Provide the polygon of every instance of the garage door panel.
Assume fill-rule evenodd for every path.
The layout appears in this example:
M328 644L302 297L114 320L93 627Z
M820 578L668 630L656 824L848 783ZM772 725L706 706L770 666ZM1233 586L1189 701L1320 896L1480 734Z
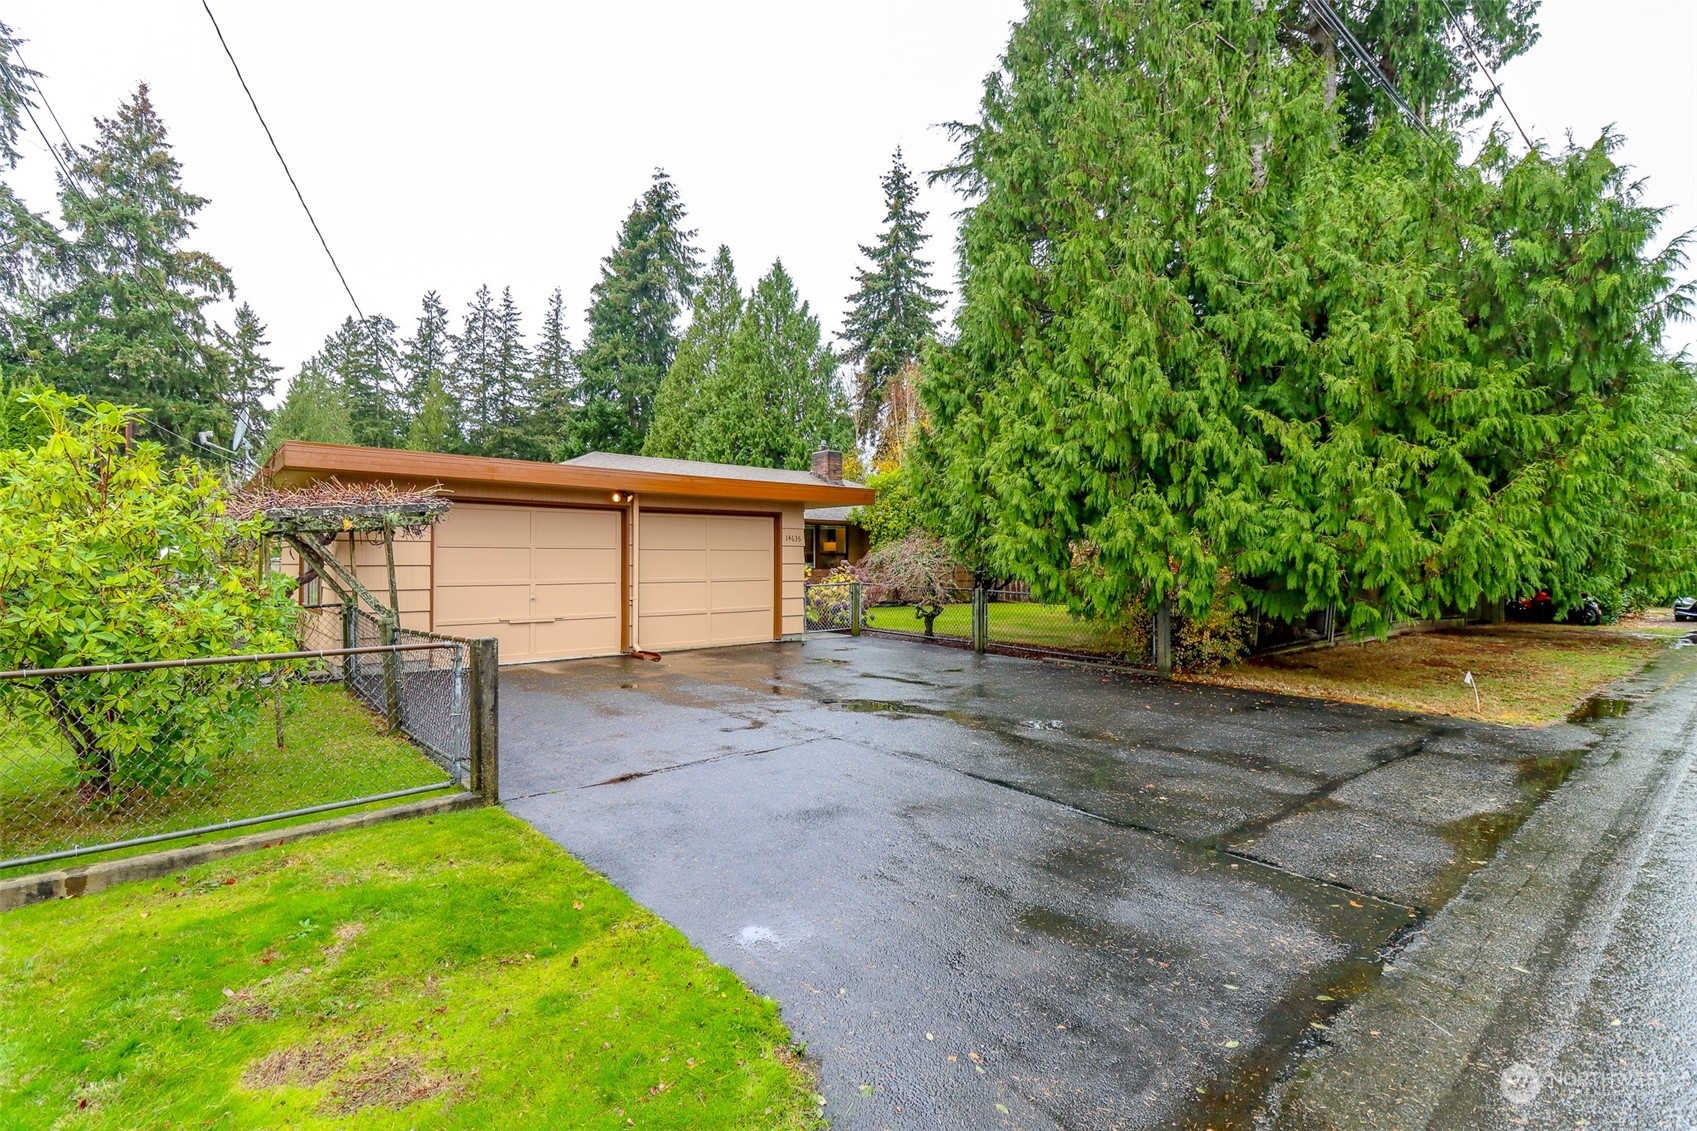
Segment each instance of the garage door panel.
M438 548L435 571L438 585L459 586L495 583L528 583L530 575L530 553L527 547L480 547L444 546Z
M773 633L773 618L769 603L768 607L756 610L712 613L710 617L710 641L714 643L747 642L772 639Z
M539 510L533 511L534 543L540 549L610 549L616 552L621 538L621 525L619 512L575 510Z
M773 592L770 580L740 581L720 581L713 582L710 588L710 609L715 612L734 610L759 610L767 616L769 622L772 608Z
M641 645L646 648L661 650L704 646L712 643L710 615L704 611L676 614L656 614L644 612L641 617Z
M694 581L656 583L645 581L639 588L639 606L643 615L655 615L688 612L706 613L710 607L709 586L706 581Z
M535 615L539 617L565 617L577 619L588 617L617 617L620 612L620 587L616 581L574 584L539 584L536 588Z
M709 554L704 548L692 549L659 549L643 548L641 552L639 576L643 584L703 580L709 575Z
M531 512L525 508L467 505L456 506L436 529L436 544L439 552L444 547L506 547L528 545L530 538Z
M639 542L642 551L661 550L705 550L708 546L708 522L706 516L645 513L640 517Z
M620 554L617 546L606 548L535 548L533 560L534 579L539 584L558 582L602 581L617 578L620 567Z
M715 516L708 525L708 548L715 550L763 550L768 556L769 562L773 544L773 522L770 518L737 516Z
M613 624L611 636L605 618L584 617L563 619L533 625L531 646L537 654L563 657L607 654L617 651L619 642L617 623Z
M759 579L770 585L772 578L773 556L772 548L768 546L762 550L715 550L711 552L710 563L711 575L715 580L728 579Z
M444 628L458 625L491 623L502 620L523 619L529 616L530 592L528 584L491 584L439 587L436 594L435 610L437 623Z

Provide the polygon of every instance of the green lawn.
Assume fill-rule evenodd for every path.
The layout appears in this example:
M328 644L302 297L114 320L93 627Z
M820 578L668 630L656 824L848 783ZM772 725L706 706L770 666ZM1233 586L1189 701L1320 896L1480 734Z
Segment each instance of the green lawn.
M79 899L31 906L0 918L0 1122L9 1128L620 1128L804 1128L819 1124L814 1080L792 1049L775 1007L708 960L679 934L541 836L499 810L485 808L322 837Z
M0 714L0 860L182 829L407 788L447 781L446 774L403 737L384 733L382 722L338 685L295 684L283 695L283 747L278 749L275 718L268 710L242 747L212 763L209 781L158 795L143 791L111 803L93 804L77 796L72 755L58 739Z
M1027 602L991 602L988 606L989 641L993 644L1009 644L1101 655L1117 655L1125 649L1120 634L1107 626L1073 618L1062 605ZM924 624L915 616L912 606L885 606L866 609L866 627L882 630L921 633ZM971 612L969 603L947 605L934 623L936 635L968 639L971 635Z

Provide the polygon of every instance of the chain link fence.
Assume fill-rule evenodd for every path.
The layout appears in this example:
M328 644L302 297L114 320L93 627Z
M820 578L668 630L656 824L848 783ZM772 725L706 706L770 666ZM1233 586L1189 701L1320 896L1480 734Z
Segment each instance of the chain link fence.
M368 615L308 609L302 619L302 643L321 644L345 631L354 644L260 656L210 657L183 661L0 672L0 871L353 806L466 787L495 796L494 643L386 628Z
M1095 621L1073 615L1064 605L1034 600L1027 586L946 589L940 602L918 603L890 599L860 608L858 583L833 581L808 584L806 588L807 630L813 632L871 632L879 635L925 640L1003 654L1083 660L1143 668L1154 666L1149 626ZM854 624L854 609L860 609L859 625Z

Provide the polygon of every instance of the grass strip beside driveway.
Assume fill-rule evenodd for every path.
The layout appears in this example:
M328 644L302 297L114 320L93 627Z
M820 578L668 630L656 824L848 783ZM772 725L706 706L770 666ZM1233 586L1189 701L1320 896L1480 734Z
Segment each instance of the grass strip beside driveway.
M1540 725L1563 720L1588 697L1638 670L1669 646L1667 638L1617 629L1544 624L1506 624L1452 630L1402 633L1385 640L1347 641L1331 646L1259 658L1195 679L1227 686L1519 725ZM1473 672L1479 695L1463 681L1467 671Z
M500 810L477 810L338 834L197 868L175 878L10 912L0 922L0 1106L7 1127L357 1127L361 1128L810 1127L818 1121L813 1078L791 1048L775 1005L708 960L679 934L538 834Z

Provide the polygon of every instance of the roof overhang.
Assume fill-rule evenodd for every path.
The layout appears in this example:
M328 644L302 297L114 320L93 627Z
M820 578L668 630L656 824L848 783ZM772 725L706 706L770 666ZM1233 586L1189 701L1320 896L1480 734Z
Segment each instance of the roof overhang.
M530 461L339 445L290 440L282 443L260 474L278 487L297 486L332 476L347 480L404 481L442 484L450 494L489 484L543 489L621 491L691 497L772 500L830 505L868 505L875 501L875 492L868 488L825 483L784 482L759 479L622 470Z

